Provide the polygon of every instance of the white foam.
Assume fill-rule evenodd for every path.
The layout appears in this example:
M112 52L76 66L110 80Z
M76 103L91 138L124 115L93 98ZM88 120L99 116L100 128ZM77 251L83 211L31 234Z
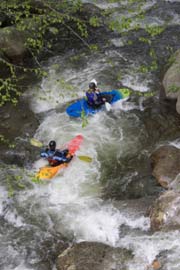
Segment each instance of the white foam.
M171 260L173 256L177 257L180 251L180 244L178 240L180 235L179 231L172 231L174 232L169 232L168 234L164 232L158 232L148 236L149 235L139 235L141 236L135 235L130 235L126 236L123 238L121 240L120 246L124 246L124 247L132 249L135 256L132 262L129 266L128 270L132 270L137 269L142 270L146 269L148 265L151 265L153 261L159 253L163 251L167 252L168 250L168 255L169 259L167 260ZM177 265L171 266L174 265L170 263L170 267L166 268L169 270L174 269L178 270Z
M169 144L174 146L179 149L180 149L180 138L179 138L175 140L169 143Z

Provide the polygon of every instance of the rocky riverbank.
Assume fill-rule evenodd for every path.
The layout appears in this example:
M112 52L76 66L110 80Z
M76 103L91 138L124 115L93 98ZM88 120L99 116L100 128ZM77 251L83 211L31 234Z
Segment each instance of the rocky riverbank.
M179 106L179 90L174 97L168 95L169 87L178 90L179 84L179 51L175 55L175 60L163 76L162 82L167 96L160 100L158 93L154 97L141 99L133 95L127 103L133 103L135 108L127 113L123 111L115 114L109 114L109 118L116 124L117 129L111 127L115 133L119 134L116 147L112 153L107 151L107 157L99 147L97 155L99 162L103 161L99 169L100 175L99 181L102 189L102 198L111 201L115 201L116 207L120 206L123 201L133 200L134 212L139 211L150 219L149 235L161 230L169 232L180 228L180 214L179 203L180 199L179 184L180 162L179 164L180 151L178 138L180 125ZM102 270L107 269L125 270L134 258L133 249L129 248L115 248L103 243L85 241L78 243L73 243L73 235L72 240L65 240L66 244L62 243L61 247L54 248L53 242L58 242L58 228L54 228L54 215L48 212L48 221L43 228L44 232L49 236L50 229L56 233L41 254L44 261L43 269L51 269L51 263L47 263L46 254L49 261L57 262L57 270ZM39 157L39 150L29 144L29 140L35 133L40 123L39 116L32 112L27 99L21 97L17 105L7 104L0 109L0 114L2 141L0 146L1 154L1 162L8 164L15 164L20 167L27 167L31 168L32 164ZM89 39L92 44L96 41L99 45L106 44L101 47L103 69L98 68L97 77L106 83L112 82L113 87L119 85L117 78L120 70L125 66L124 75L129 67L131 61L136 62L136 56L142 57L140 61L144 62L144 57L140 46L134 46L132 50L128 45L117 47L113 45L107 45L111 37L117 37L117 33L107 35L107 29L101 28L95 33L92 27ZM24 216L34 229L34 234L39 235L39 226L38 222L43 223L46 216L46 206L49 212L54 205L51 200L42 208L45 214L40 221L38 212L37 217L28 211ZM7 43L10 48L8 56L16 63L22 63L25 53L25 47L13 43L10 35L11 44ZM82 48L78 39L65 41L58 47L60 38L55 45L56 49L54 54L61 52L65 46L68 52ZM147 269L156 269L166 268L167 260L167 251L160 252L151 264L147 265ZM83 16L94 14L100 16L99 9L91 4L91 8L84 11ZM166 46L165 42L158 39L154 41L161 57L161 43ZM34 259L34 249L29 260L35 268L38 268ZM21 198L18 207L19 214L30 206L25 203L25 207L21 209ZM86 61L88 57L96 57L87 53L82 63L86 68ZM76 65L80 65L80 58L73 53ZM103 56L110 54L109 61L110 65L105 62ZM159 85L154 80L152 84L156 86L156 93L160 92ZM124 137L122 138L117 124L122 127ZM31 205L32 209L38 209L41 203L37 205ZM122 231L128 231L128 226L123 225ZM137 201L141 199L145 202L138 205ZM169 28L164 36L169 38ZM32 215L29 222L28 214ZM137 38L135 32L133 41ZM49 255L49 249L54 255ZM161 64L166 60L160 59ZM37 193L39 198L40 187ZM28 247L27 252L24 256L28 256ZM155 80L159 80L158 74ZM103 148L108 146L106 142ZM137 230L137 236L141 233ZM3 213L7 214L6 208ZM126 57L120 53L124 52ZM143 204L144 208L139 210ZM176 30L173 35L177 35ZM175 43L175 47L180 46ZM15 220L17 215L15 210ZM61 216L56 219L61 220Z

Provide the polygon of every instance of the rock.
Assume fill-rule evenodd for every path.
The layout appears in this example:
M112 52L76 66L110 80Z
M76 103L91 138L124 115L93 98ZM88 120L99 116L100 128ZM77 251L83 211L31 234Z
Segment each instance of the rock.
M177 99L176 107L176 111L180 114L180 91L179 91Z
M98 151L98 158L103 160L101 167L101 178L100 180L103 186L103 197L118 200L140 198L148 195L155 196L167 186L167 182L172 182L179 172L177 168L177 173L174 174L172 179L168 179L171 175L165 173L166 179L164 178L160 180L165 182L162 188L157 181L152 175L152 168L151 163L153 164L153 168L155 171L159 165L163 166L163 160L157 164L156 160L150 160L149 155L150 152L154 151L155 145L159 145L163 141L173 141L178 138L179 134L180 119L177 113L168 109L162 112L159 104L154 99L150 99L146 105L145 110L139 113L138 111L129 111L127 115L122 112L116 123L116 125L121 127L123 131L123 137L121 143L116 145L117 156L111 153L112 150L109 150L107 155L105 155L103 148ZM113 170L108 158L112 154L111 161L114 165ZM175 153L180 151L176 148ZM170 172L172 174L171 169Z
M160 269L161 265L160 263L157 259L153 261L152 266L154 270L156 270Z
M173 63L167 71L164 76L163 81L163 85L165 89L166 94L168 97L177 99L176 107L176 111L180 114L180 71L179 73L180 65L180 50L178 50L174 55L174 61Z
M152 154L150 158L152 167L152 172L153 176L157 179L158 183L165 188L169 188L171 184L179 173L180 171L180 149L177 148L171 145L166 145L159 148L155 151Z
M178 95L177 92L174 92L173 89L175 90L175 88L180 90L180 75L179 71L180 65L180 50L178 50L174 55L174 60L172 64L167 71L164 76L163 81L163 85L165 89L166 93L169 97L176 98L177 98Z
M173 191L167 191L159 197L151 208L150 211L150 217L151 229L154 230L167 229L165 230L178 229L180 228L180 193L177 193Z
M2 123L0 129L0 135L4 136L5 141L0 144L1 157L0 159L4 162L10 164L16 164L20 166L24 166L24 164L29 162L30 160L34 160L35 156L35 151L40 149L36 149L30 145L29 140L32 137L39 125L39 121L34 114L30 109L28 103L21 99L15 107L12 103L8 103L4 106L0 108L0 122ZM16 146L13 148L9 147L13 144Z
M5 56L6 57L10 60L15 63L22 63L24 56L27 52L27 48L25 46L25 37L24 33L17 30L16 29L14 26L8 26L10 27L5 27L0 29L0 46Z
M133 258L132 252L129 250L121 248L114 248L102 243L90 242L83 242L72 245L74 246L67 249L58 257L57 264L57 269L60 270L105 270L103 269L110 270L114 269L119 270L125 270L127 269L126 265L129 260Z

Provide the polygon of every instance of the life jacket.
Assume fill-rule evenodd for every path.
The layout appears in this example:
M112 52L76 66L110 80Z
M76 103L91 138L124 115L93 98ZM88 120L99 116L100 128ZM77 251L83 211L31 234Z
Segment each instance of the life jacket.
M53 151L47 148L47 149L41 151L40 155L41 157L45 158L49 159L47 158L52 158L55 153L55 151Z
M87 100L87 101L90 106L96 105L100 105L104 102L102 102L101 94L99 92L95 92L90 89L86 92Z
M65 163L67 163L71 160L73 156L70 155L68 150L66 149L64 150L56 150L53 156L53 157L48 158L49 163L51 166L55 166Z

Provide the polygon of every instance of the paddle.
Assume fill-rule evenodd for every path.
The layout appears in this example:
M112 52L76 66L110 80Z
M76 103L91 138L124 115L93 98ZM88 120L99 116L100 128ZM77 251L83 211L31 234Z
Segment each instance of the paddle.
M34 138L31 138L30 140L30 144L36 147L43 147L43 143ZM77 155L78 158L83 161L88 162L92 162L92 158L88 156L82 155Z
M107 102L105 102L105 108L108 113L111 109L111 104Z

